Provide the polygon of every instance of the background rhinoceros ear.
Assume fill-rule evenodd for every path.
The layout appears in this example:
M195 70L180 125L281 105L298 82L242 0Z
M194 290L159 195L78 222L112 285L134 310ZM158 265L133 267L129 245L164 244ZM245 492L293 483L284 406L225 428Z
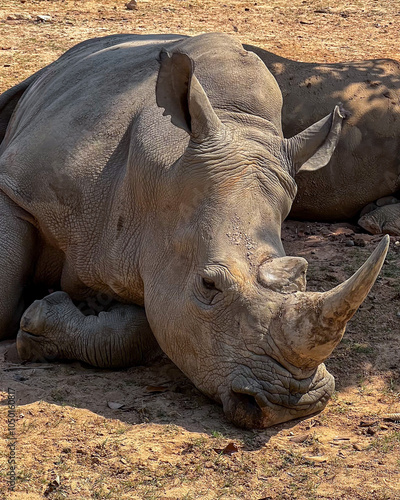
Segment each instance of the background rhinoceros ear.
M171 54L163 49L160 54L160 67L156 87L156 94L157 106L165 108L164 115L170 115L172 123L186 131L197 141L201 141L214 134L222 125L213 108L203 88L194 74L194 62L188 55L176 52Z
M349 115L340 106L336 106L333 112L295 136L289 139L284 139L284 150L292 166L292 175L294 175L300 170L316 170L325 166L330 160L339 140L343 121Z

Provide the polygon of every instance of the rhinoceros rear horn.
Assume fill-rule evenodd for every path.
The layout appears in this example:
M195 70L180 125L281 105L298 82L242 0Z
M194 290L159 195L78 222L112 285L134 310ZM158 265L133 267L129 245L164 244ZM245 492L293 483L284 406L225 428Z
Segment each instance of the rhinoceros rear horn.
M347 113L340 106L336 106L331 114L328 115L302 132L291 138L284 140L284 150L292 166L292 170L291 174L294 175L300 170L316 170L325 166L330 160L339 140L341 132L343 120L347 117Z
M216 114L203 88L194 74L194 61L186 54L178 52L170 53L162 49L160 56L160 67L156 87L156 97L157 105L165 109L164 115L170 115L173 124L189 133L195 141L200 142L213 135L221 128L222 124Z

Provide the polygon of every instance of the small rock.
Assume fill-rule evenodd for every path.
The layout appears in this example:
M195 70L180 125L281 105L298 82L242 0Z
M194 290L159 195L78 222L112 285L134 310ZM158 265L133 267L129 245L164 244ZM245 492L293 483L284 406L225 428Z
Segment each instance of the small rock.
M400 311L397 311L397 312L396 316L400 318Z
M366 246L366 243L364 239L362 238L358 238L357 236L354 240L354 244L355 246L364 247Z
M107 406L112 409L115 410L121 409L124 405L123 403L113 402L109 401L108 403L107 401Z
M354 246L355 244L355 242L354 241L349 239L350 240L346 240L345 242L345 246L350 247Z
M353 447L356 451L363 451L364 449L365 448L361 445L357 443L355 443L354 442Z
M51 16L47 15L38 15L36 19L39 22L47 22L51 21Z
M131 10L136 10L138 9L137 2L136 0L132 0L126 4L126 9Z
M375 435L376 433L376 429L375 429L371 427L370 426L367 430L367 434L371 435Z

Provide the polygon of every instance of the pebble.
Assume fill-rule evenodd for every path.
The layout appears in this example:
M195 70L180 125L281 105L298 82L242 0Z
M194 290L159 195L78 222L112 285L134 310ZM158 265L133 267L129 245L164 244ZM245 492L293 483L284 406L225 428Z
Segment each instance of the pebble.
M126 9L131 10L136 10L138 9L137 2L136 0L132 0L126 4Z
M364 239L360 238L357 238L357 236L354 240L354 244L355 246L364 247L366 246L366 243Z
M47 15L38 15L36 19L37 19L38 22L47 22L51 21L51 16Z
M346 240L345 245L345 246L350 247L354 246L355 245L354 241L349 239L350 240Z

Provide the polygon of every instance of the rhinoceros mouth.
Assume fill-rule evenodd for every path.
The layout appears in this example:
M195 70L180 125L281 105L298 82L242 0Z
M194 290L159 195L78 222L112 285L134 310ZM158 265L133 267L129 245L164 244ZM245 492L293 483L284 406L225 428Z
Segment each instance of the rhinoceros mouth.
M236 425L245 428L264 428L279 424L290 420L311 415L320 411L325 407L334 389L334 379L326 370L324 366L320 366L313 376L303 380L287 379L279 384L280 390L276 390L277 385L271 383L258 381L248 384L233 383L229 392L222 400L225 416Z

